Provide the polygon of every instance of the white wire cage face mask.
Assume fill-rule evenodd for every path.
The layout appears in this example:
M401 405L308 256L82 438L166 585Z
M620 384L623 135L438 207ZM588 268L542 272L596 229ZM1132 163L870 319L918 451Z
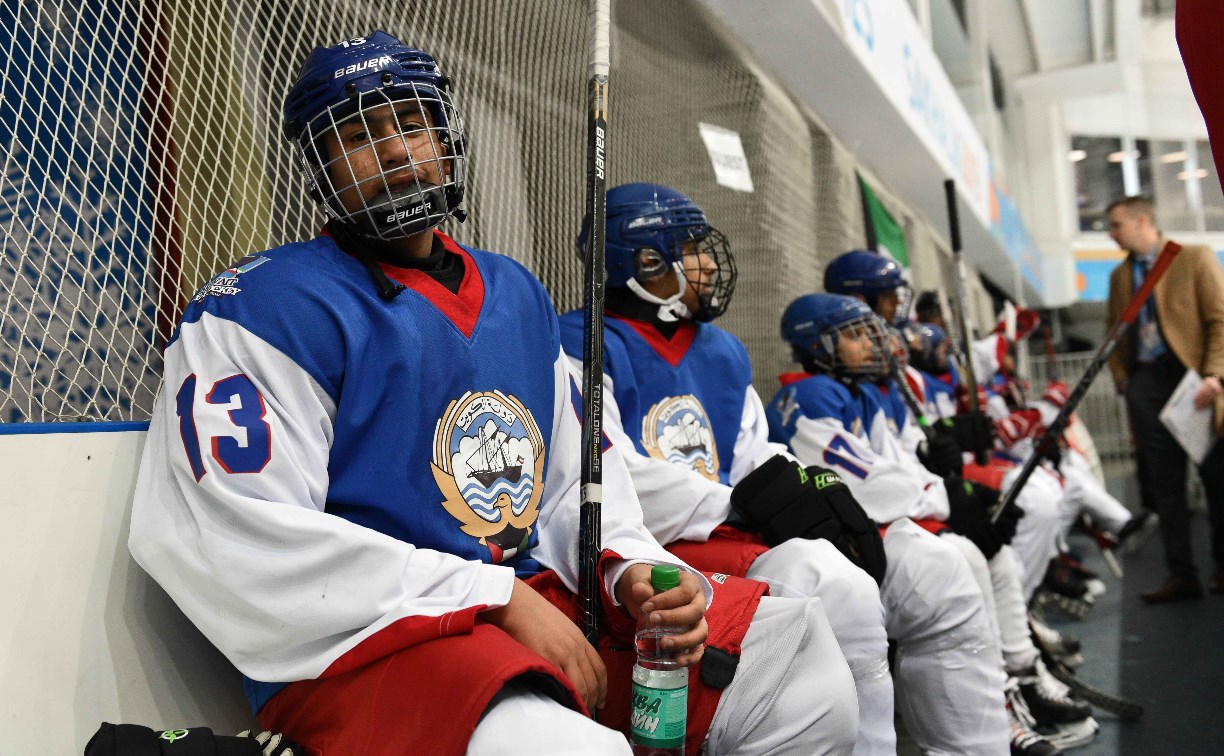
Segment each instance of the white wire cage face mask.
M466 165L461 118L451 96L428 85L411 84L365 92L345 102L331 106L309 122L297 143L301 165L313 195L331 218L365 238L387 241L413 236L434 227L458 210L465 184Z

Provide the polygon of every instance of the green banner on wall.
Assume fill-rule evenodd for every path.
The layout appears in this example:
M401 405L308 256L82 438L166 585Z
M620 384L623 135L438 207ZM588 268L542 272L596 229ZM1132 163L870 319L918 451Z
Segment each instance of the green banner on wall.
M858 176L862 197L868 247L878 252L890 255L904 268L908 268L910 263L903 230L862 177Z

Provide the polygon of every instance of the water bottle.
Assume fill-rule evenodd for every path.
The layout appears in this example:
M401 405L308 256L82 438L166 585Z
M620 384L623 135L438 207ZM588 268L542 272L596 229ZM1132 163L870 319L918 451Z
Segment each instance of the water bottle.
M663 649L660 642L664 637L684 632L685 628L648 626L644 624L636 635L637 661L632 670L632 708L630 726L632 749L635 756L683 756L687 719L688 669L677 663L675 653ZM657 565L652 568L651 583L658 593L679 585L679 568L669 565Z

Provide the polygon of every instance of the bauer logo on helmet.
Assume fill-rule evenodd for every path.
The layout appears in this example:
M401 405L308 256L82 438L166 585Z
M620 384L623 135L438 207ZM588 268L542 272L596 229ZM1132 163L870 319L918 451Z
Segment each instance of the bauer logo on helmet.
M333 78L339 78L346 75L350 75L367 69L382 68L388 65L392 62L392 57L384 55L355 64L350 65L334 72Z

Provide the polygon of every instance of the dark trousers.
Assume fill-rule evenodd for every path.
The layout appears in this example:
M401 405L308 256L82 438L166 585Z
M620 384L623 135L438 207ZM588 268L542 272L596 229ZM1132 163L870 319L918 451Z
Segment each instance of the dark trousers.
M1161 422L1158 415L1185 373L1185 368L1170 354L1153 363L1133 366L1127 383L1126 400L1139 451L1160 521L1168 568L1171 577L1197 579L1190 537L1190 514L1186 498L1186 453ZM1212 530L1211 547L1216 571L1224 574L1224 443L1218 442L1197 468L1205 489Z

